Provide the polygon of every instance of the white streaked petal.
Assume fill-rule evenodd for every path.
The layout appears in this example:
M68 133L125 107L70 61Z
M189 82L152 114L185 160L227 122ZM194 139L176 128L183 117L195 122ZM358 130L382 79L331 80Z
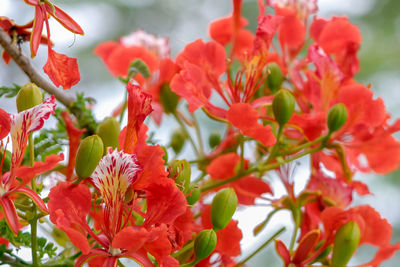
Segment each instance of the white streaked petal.
M12 168L18 167L21 162L25 149L27 145L27 140L30 133L34 131L38 130L42 128L45 120L49 118L50 114L54 113L55 105L56 107L54 94L42 103L30 109L21 112L16 115L11 115L11 129L10 131L12 139L13 154L12 159Z
M137 174L141 169L137 162L137 157L133 154L128 154L121 151L114 150L113 152L104 156L100 161L93 173L91 179L93 183L99 191L106 203L119 199L124 197L128 187L136 181Z
M158 38L141 30L139 30L134 32L129 35L121 37L120 41L123 45L128 47L133 46L139 46L145 48L154 53L160 58L169 57L170 51L169 43L167 38Z

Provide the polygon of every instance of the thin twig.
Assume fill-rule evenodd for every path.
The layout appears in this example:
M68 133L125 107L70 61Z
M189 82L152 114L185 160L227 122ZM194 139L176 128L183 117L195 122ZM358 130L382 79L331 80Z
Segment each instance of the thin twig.
M41 88L50 94L54 95L58 101L67 107L70 107L72 103L76 100L74 96L56 87L50 82L41 75L32 65L28 57L25 56L12 42L12 40L8 34L0 27L0 44L16 63L25 74L29 77L30 81L34 83Z

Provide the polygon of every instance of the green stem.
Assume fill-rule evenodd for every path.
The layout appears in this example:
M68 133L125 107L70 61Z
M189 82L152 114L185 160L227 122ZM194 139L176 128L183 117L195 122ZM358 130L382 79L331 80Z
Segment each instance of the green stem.
M32 266L36 267L40 265L37 253L37 209L35 204L33 202L33 211L32 209L33 217L31 221L30 219L31 233L31 242L32 262ZM33 166L34 162L34 144L32 134L30 134L29 137L29 152L30 166ZM35 193L36 191L36 184L35 177L34 177L31 182L32 189Z
M280 229L272 236L251 254L243 260L234 266L237 267L241 266L243 265L254 256L264 248L270 243L283 232L287 229L284 227L283 227Z
M274 146L273 146L269 155L265 163L267 163L266 164L270 162L278 151L279 150L280 142L281 137L283 132L283 125L281 126L279 126L278 133L277 132L276 142Z
M294 246L298 232L299 228L297 224L294 225L294 230L291 240L289 250L291 254L292 254Z
M325 136L321 136L313 141L305 143L301 145L294 148L294 149L283 152L278 155L283 156L291 154L299 151L314 145L320 142L322 142L326 141L329 137L329 135L323 135Z
M191 117L193 118L193 119L195 130L197 137L199 145L199 149L200 155L204 155L204 145L202 139L200 128L197 120L194 114L193 113Z
M241 151L240 156L240 171L241 173L244 169L244 139L242 135L240 135L240 153Z
M194 241L192 241L190 242L183 247L178 251L176 253L172 254L172 257L176 258L183 254L184 253L188 251L194 247Z
M176 121L177 121L181 128L184 132L186 136L191 144L196 155L200 158L201 158L200 154L198 150L194 141L186 128L184 124L177 114L175 113L177 112L174 112L172 113Z
M205 186L201 188L201 192L209 191L210 190L218 187L235 181L241 178L257 171L264 172L278 167L289 162L296 160L306 155L314 153L320 151L323 147L320 146L309 150L297 155L296 155L281 162L277 162L269 164L263 167L254 167L236 175L236 176L233 177L228 179L219 181L211 184L205 185Z

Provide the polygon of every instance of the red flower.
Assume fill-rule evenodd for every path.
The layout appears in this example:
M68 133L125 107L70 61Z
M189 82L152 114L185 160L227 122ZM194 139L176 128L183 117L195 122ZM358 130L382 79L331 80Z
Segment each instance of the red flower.
M47 24L47 16L50 15L52 16L67 29L72 32L78 34L85 34L79 25L72 18L57 6L53 4L49 1L33 0L24 0L26 3L35 7L35 17L33 23L33 29L30 37L31 53L31 58L35 57L39 45L42 39L42 32L44 21ZM46 25L48 32L47 38L50 38L49 27Z
M55 105L55 99L53 95L40 104L30 109L23 111L16 115L9 115L4 111L0 109L0 131L2 138L10 132L13 144L11 164L10 172L3 174L0 180L0 202L7 222L14 233L17 234L19 229L19 219L14 205L10 197L15 194L22 194L26 195L34 201L38 208L47 213L47 208L42 199L33 191L26 186L36 175L52 169L57 165L59 161L63 160L63 155L54 155L48 156L44 162L36 162L32 167L20 166L27 145L28 137L30 133L39 129L43 126L44 120L48 118L54 111ZM15 180L16 176L22 180Z

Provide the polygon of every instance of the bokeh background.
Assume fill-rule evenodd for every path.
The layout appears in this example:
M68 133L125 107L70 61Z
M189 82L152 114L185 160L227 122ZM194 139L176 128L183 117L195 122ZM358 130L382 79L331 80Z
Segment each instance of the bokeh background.
M85 32L85 36L76 36L63 28L55 21L51 19L51 35L56 51L78 58L81 75L81 82L68 92L84 92L98 101L93 108L98 120L110 115L111 110L123 99L124 86L112 77L100 60L93 53L94 48L101 42L108 40L115 40L119 37L140 29L156 35L168 37L173 58L188 43L199 38L209 39L207 32L209 22L222 16L229 15L231 11L231 0L198 0L54 0L53 2L65 10L81 25ZM376 96L383 99L394 120L400 116L400 0L320 0L318 15L323 17L340 16L348 16L351 22L359 26L363 37L360 54L361 70L356 77L359 82L372 85ZM400 242L400 172L398 171L386 176L368 175L359 174L357 178L367 183L374 195L356 199L355 204L368 203L374 207L394 225L393 242ZM273 219L269 227L254 238L252 228L264 218L271 208L261 206L247 210L241 210L237 216L246 237L243 241L243 258L248 255L277 230L279 225L285 225L288 229L281 238L286 241L290 239L291 230L290 215L283 213ZM22 0L0 0L0 15L12 18L19 24L25 24L33 18L34 8L25 4ZM29 81L13 62L8 66L0 61L0 85L10 86L14 83L21 85ZM248 266L281 266L281 262L271 245L250 261ZM250 22L249 28L255 31L258 11L257 0L244 1L243 14ZM162 131L155 137L161 144L166 144L175 125L173 121L166 117ZM354 265L368 261L375 250L371 247L364 246L351 263ZM307 169L300 166L308 166L306 158L300 162L296 172L299 187L305 184L305 180L308 175ZM44 46L39 49L38 55L33 61L39 70L46 63L47 48ZM0 107L11 113L16 113L15 103L13 99L1 98ZM205 123L205 131L212 130L215 125L202 115L198 114L201 123ZM400 266L400 252L391 260L381 266ZM28 43L21 46L24 52L29 55ZM275 178L271 175L272 183Z

